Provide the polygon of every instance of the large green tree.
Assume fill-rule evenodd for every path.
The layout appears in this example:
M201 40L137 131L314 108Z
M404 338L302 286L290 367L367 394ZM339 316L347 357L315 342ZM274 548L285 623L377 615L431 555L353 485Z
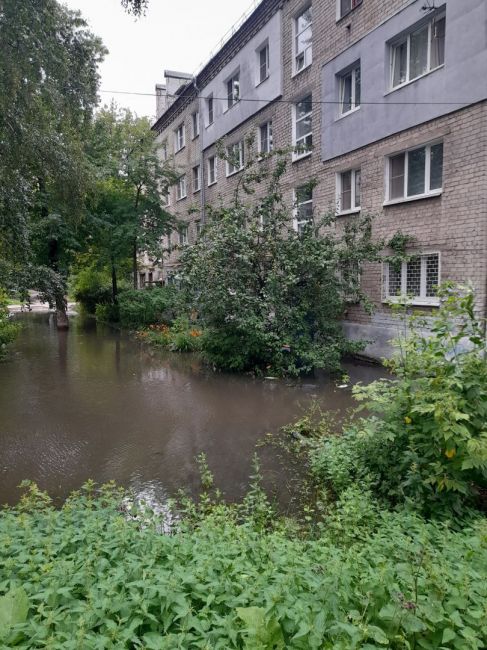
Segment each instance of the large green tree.
M343 354L357 350L358 345L346 340L340 325L348 299L363 303L367 301L360 289L360 269L365 262L377 260L383 243L372 240L371 217L362 216L338 223L334 214L304 213L305 204L292 206L284 199L281 182L289 152L277 153L268 160L253 156L252 138L247 141L247 167L241 174L233 203L224 207L217 206L210 209L203 234L194 245L186 248L181 258L180 281L189 311L197 312L205 328L204 349L211 362L222 368L284 374L298 374L315 368L338 369ZM256 182L265 185L249 202L246 197L256 189ZM302 217L299 233L293 226L293 217ZM314 183L301 190L306 195ZM222 148L219 156L229 158Z
M137 288L138 256L143 252L156 261L160 259L162 251L161 238L170 231L174 224L174 220L164 207L163 197L177 178L177 172L167 163L160 160L154 135L148 118L138 118L128 110L120 109L113 105L98 112L94 123L87 149L96 181L88 204L92 226L89 238L89 249L93 260L101 267L108 267L111 273L113 298L116 303L117 289L117 272L121 266L126 267L127 258L131 260L133 285Z
M0 257L2 261L0 283L7 284L14 282L20 289L37 288L57 309L59 318L65 325L65 284L72 251L77 248L77 234L83 217L85 198L90 178L83 145L84 134L88 128L97 102L98 66L105 53L101 41L90 32L80 14L69 10L55 0L0 0Z

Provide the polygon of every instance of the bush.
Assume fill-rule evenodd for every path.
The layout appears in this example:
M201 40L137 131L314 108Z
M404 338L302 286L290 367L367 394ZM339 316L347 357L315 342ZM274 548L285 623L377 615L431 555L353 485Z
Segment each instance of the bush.
M378 260L382 243L372 240L372 218L367 216L345 222L338 227L334 213L312 215L298 234L293 227L294 206L285 204L279 181L286 167L283 152L276 152L278 159L272 167L267 167L267 161L252 156L252 142L247 142L248 156L233 206L211 208L203 235L182 251L179 274L188 312L198 311L204 331L203 349L208 360L218 368L262 374L293 375L305 374L316 368L338 371L343 355L363 349L363 344L350 342L344 337L341 323L347 300L366 304L366 298L360 290L359 280L362 263ZM254 191L253 183L265 181L268 186L260 199L247 206L240 196ZM308 190L315 184L311 180Z
M140 290L128 290L120 294L119 299L119 308L120 322L123 327L134 329L142 328L154 324L167 324L174 318L174 307L176 296L176 290L172 287L163 287Z
M249 519L237 524L233 509L219 504L193 526L182 524L169 535L158 534L159 526L145 518L143 527L135 510L128 511L119 494L106 486L98 495L89 484L60 509L52 508L47 497L32 486L18 507L0 513L0 643L9 648L79 647L88 650L99 648L142 648L153 649L197 648L267 650L290 648L297 650L412 649L479 650L487 646L487 528L485 519L473 519L457 532L449 524L428 522L411 513L374 513L374 532L367 532L359 513L360 503L352 494L345 498L330 530L318 539L300 540L278 527L270 530Z
M118 304L108 303L110 304L97 304L95 310L95 316L97 321L104 323L117 323L119 320L119 311Z
M450 507L459 510L470 502L480 486L487 486L487 379L486 344L481 323L475 318L473 293L468 289L460 293L449 284L440 291L442 303L437 313L427 319L420 315L410 316L408 336L396 342L399 352L388 365L397 378L354 388L354 395L372 415L361 419L341 437L324 438L313 454L312 464L316 472L339 493L353 482L366 482L378 495L396 503L409 500L427 512Z
M112 302L112 294L111 281L109 276L106 272L97 270L89 266L78 271L75 276L72 289L75 300L81 304L88 314L95 314L97 305L106 305Z
M161 325L151 325L147 328L137 332L137 338L143 341L172 351L183 352L193 352L201 350L201 341L202 331L183 316L175 319L171 326L165 324Z
M7 293L0 288L0 358L5 356L7 345L15 339L20 329L20 325L13 322L10 318L8 307L9 302Z

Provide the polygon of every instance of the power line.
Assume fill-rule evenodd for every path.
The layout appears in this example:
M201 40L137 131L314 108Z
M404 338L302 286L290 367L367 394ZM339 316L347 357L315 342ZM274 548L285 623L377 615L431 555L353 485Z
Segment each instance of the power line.
M468 105L474 103L472 99L462 101L415 101L411 102L397 101L361 101L361 105L396 105L400 106L415 105ZM277 99L253 98L248 98L240 97L237 101L290 104L296 104L295 100ZM98 92L109 94L117 94L141 96L154 97L162 96L155 93L147 93L131 91L111 90L102 89ZM174 94L165 94L164 97L168 97L186 99L207 99L211 96L213 100L227 101L228 97L217 97L213 96ZM341 105L342 101L324 100L311 100L310 104Z

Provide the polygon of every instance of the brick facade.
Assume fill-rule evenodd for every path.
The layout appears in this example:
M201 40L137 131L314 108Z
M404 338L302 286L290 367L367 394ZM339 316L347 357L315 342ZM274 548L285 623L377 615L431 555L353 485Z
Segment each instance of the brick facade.
M425 122L323 163L321 138L323 113L335 107L320 104L322 67L387 19L418 0L366 0L342 19L337 20L335 1L313 0L313 60L311 65L293 76L293 19L307 4L297 0L285 0L281 8L282 52L279 71L282 76L282 95L226 134L224 141L229 144L239 141L266 121L272 120L274 149L291 146L293 103L312 93L313 101L313 149L309 156L289 164L283 180L284 195L292 206L294 189L314 178L318 183L313 192L313 210L321 212L336 209L336 173L354 168L361 168L361 212L375 216L373 230L376 236L387 241L399 230L416 237L415 250L440 253L441 280L450 279L460 282L472 282L476 288L479 311L485 313L487 301L486 289L487 271L487 102L483 101L449 112L436 119ZM171 120L162 118L155 126L160 143L167 142L168 153L174 153L174 130L184 121L186 132L186 146L174 155L174 165L187 174L187 198L177 201L175 188L171 190L170 210L189 225L189 243L196 237L196 222L202 218L201 190L194 193L192 183L192 168L201 163L205 204L228 203L232 198L239 174L226 178L224 161L217 160L217 182L208 188L207 163L209 157L217 154L213 143L202 151L201 135L192 139L192 113L205 108L203 99L198 100L193 88L192 100L176 100L181 106L171 107ZM438 140L443 142L443 185L441 195L385 205L385 168L387 155ZM374 264L364 270L361 283L377 309L371 317L352 304L346 314L346 326L351 336L366 336L382 342L368 350L373 357L387 351L385 343L393 331L388 307L382 301L382 265ZM177 267L178 250L174 250L164 256L164 279ZM355 217L350 215L337 218L339 223ZM173 245L179 240L176 232L172 237ZM206 78L211 77L211 71L205 70Z

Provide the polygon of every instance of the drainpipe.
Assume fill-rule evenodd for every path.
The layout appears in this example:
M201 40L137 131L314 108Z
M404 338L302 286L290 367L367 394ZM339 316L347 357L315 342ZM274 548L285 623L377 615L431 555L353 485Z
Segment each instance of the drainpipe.
M204 124L203 103L203 99L200 93L200 90L197 84L196 76L193 77L193 82L196 92L198 100L198 110L199 132L199 140L200 150L199 154L200 164L200 177L201 181L200 198L201 222L202 226L206 220L206 213L205 209L206 203L206 177L203 152L204 150L203 146Z

